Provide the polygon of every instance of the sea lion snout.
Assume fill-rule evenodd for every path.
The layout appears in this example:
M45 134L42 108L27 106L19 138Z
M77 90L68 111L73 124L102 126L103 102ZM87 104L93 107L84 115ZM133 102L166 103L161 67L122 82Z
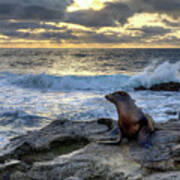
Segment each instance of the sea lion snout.
M114 99L112 94L109 94L105 96L106 99L111 102L114 102Z
M109 98L109 94L104 96L106 97L105 98L108 100Z

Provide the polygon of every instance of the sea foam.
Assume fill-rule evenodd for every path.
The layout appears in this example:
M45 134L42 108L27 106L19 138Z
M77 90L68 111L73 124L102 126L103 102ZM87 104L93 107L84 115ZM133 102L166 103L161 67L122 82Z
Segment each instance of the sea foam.
M180 62L174 63L174 64L167 62L163 62L165 63L159 64L153 63L146 67L144 71L139 74L133 76L129 79L128 86L133 87L141 86L141 85L148 88L152 86L152 85L169 82L180 82L179 72L180 70Z

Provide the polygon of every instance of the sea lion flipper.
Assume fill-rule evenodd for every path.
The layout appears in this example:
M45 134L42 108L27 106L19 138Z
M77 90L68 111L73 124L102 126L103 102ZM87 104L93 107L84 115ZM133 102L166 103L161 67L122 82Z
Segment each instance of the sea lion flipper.
M142 146L146 148L148 148L152 147L151 134L150 130L148 126L145 126L141 128L138 134L138 138L137 136L138 140L138 143Z
M110 133L110 136L113 136L118 135L119 137L119 127L115 127Z
M102 141L97 141L97 143L108 145L115 145L120 144L120 143L122 139L122 134L120 128L118 131L118 135L116 140L112 141L108 141L100 140ZM116 131L116 128L115 129Z
M145 114L145 116L148 122L148 126L151 132L154 132L155 130L155 123L153 119L149 114Z

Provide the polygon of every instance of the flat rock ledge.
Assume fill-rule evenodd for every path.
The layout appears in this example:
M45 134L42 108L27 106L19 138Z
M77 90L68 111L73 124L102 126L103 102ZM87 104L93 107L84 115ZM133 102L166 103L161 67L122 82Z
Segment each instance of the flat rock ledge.
M100 120L88 121L79 121L57 120L39 131L30 132L26 135L11 139L8 145L7 145L0 150L0 179L5 180L155 180L153 179L163 180L168 179L179 180L180 176L180 121L176 121L159 124L156 124L156 131L152 136L153 147L148 149L139 146L136 141L129 141L125 140L119 145L105 145L96 143L97 140L104 139L109 139L109 134L115 125L116 127L116 122L110 119L98 119Z
M180 91L180 83L178 82L168 82L166 83L156 84L148 88L144 86L140 86L135 88L135 90L145 90L160 91Z

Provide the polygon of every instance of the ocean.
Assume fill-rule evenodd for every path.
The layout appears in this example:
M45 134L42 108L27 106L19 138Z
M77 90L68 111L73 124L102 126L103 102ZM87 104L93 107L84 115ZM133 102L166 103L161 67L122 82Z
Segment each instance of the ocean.
M164 122L172 118L177 118L180 107L180 92L168 92L162 91L158 92L150 91L133 91L134 87L141 85L148 87L154 84L173 81L180 82L180 49L0 49L0 146L5 145L9 139L16 136L25 134L29 131L38 129L43 127L56 119L82 120L86 121L101 118L110 118L117 119L116 108L103 97L107 94L119 90L123 90L128 92L136 102L136 103L145 113L149 113L156 122Z

